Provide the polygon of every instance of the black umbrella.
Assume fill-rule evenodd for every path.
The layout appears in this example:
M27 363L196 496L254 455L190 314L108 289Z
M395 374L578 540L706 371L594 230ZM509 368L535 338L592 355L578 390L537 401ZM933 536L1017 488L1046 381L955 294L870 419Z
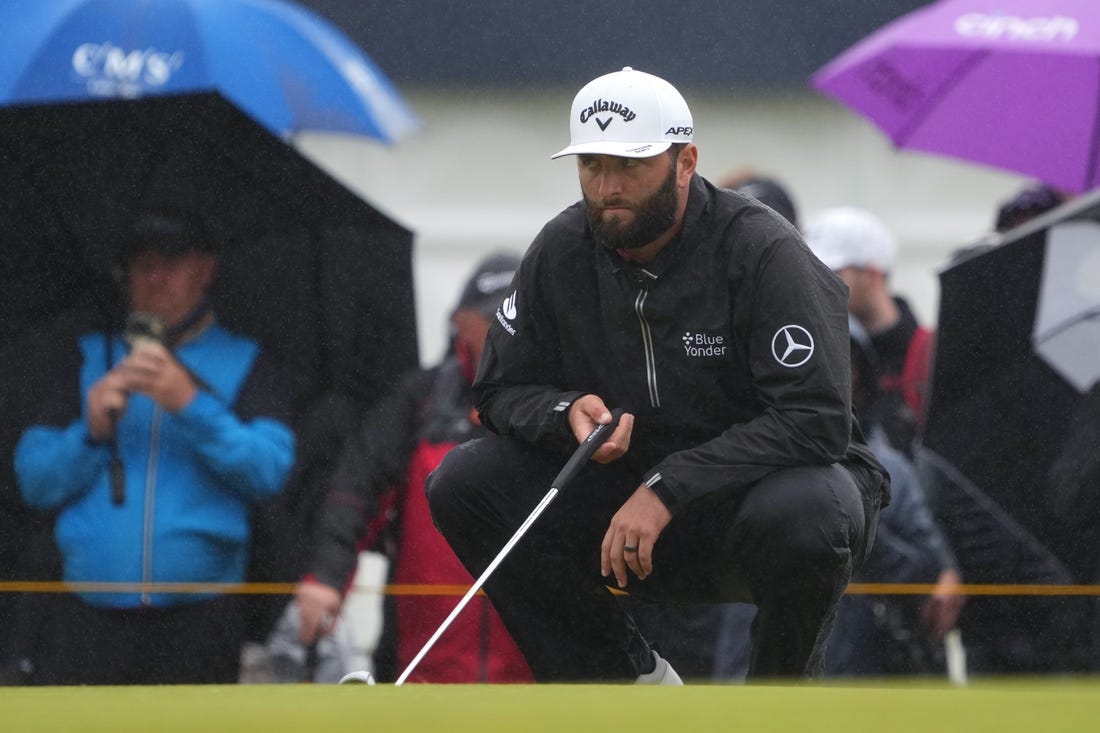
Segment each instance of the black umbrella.
M1078 490L1059 477L1056 466L1092 458L1096 445L1083 450L1072 438L1079 430L1073 426L1088 403L1085 384L1077 366L1060 364L1048 346L1049 314L1058 312L1062 337L1070 327L1079 339L1078 351L1097 353L1086 303L1079 303L1080 314L1070 317L1066 305L1080 302L1075 274L1089 268L1088 258L1100 252L1100 193L1076 201L966 252L940 273L941 295L936 354L921 459L941 518L953 541L967 582L1059 584L1093 582L1097 572L1100 516L1074 507L1066 492ZM1009 598L994 612L1038 638L1047 631L1060 638L1036 642L1036 666L1059 664L1055 657L1075 642L1080 647L1082 607L1062 600L1023 601ZM1080 261L1068 264L1063 260L1070 249ZM980 614L984 603L968 604ZM1067 231L1073 241L1067 251Z
M411 262L412 236L215 92L125 100L0 108L0 248L5 276L0 296L0 516L26 527L11 471L11 449L23 428L37 418L38 397L46 390L76 389L73 365L76 332L120 327L125 301L115 270L116 252L137 213L148 208L187 208L200 213L219 243L221 261L213 295L216 314L230 329L253 336L288 365L298 415L299 463L290 486L317 488L310 470L324 471L336 440L361 411L418 362ZM253 578L291 580L299 545L279 542L307 524L308 496L290 491L260 531L275 527L278 558L268 557Z
M218 315L229 327L256 337L293 367L299 401L333 389L373 399L402 371L418 362L411 267L411 234L344 187L215 92L120 101L0 108L0 245L7 274L0 309L0 343L31 332L58 313L73 309L117 314L119 291L111 272L114 252L138 211L151 207L185 207L201 213L222 246L220 271L214 297Z

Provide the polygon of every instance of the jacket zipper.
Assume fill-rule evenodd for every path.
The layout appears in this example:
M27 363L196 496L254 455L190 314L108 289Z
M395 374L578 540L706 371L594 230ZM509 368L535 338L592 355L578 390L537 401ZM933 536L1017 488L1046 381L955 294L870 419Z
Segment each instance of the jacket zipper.
M147 466L145 488L145 498L143 532L142 565L142 585L147 587L153 582L153 544L154 516L156 493L156 478L159 455L159 433L161 425L163 410L160 406L156 405L153 412L150 434L149 456ZM141 596L142 605L147 606L152 604L151 593L147 590L143 590Z
M639 321L645 356L646 366L646 377L651 407L660 407L660 401L657 380L654 349L651 330L644 312L644 305L648 294L647 279L657 279L654 274L642 268L638 280L640 289L635 301L635 312Z

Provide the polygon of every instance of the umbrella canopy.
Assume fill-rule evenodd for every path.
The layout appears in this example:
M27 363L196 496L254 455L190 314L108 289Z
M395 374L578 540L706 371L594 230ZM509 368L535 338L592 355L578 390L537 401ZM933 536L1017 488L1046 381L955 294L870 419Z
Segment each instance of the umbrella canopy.
M1095 546L1082 541L1082 527L1095 532L1100 519L1068 509L1057 495L1065 488L1050 478L1054 462L1063 459L1073 434L1072 423L1100 373L1100 336L1088 314L1095 311L1097 282L1081 276L1091 270L1095 279L1100 241L1100 193L1080 198L992 241L992 247L943 269L936 354L923 447L951 466L973 490L981 492L1030 541L1045 548L1081 580L1090 580L1100 554ZM1073 348L1046 349L1043 334L1056 322L1054 341L1069 337L1075 344ZM1080 355L1092 360L1087 377Z
M1088 392L1100 377L1100 224L1094 221L1070 221L1056 224L1049 229L1033 338L1035 348L1042 358L1079 392Z
M943 0L897 19L849 49L813 75L812 86L840 101L880 127L898 147L941 154L1024 174L1071 192L1082 192L1100 185L1100 4L1095 0Z
M299 403L333 390L374 400L404 371L418 363L411 266L412 235L252 120L216 92L87 103L0 108L0 246L5 262L5 286L0 301L0 345L38 334L61 313L78 313L103 327L119 325L122 294L112 269L118 248L139 211L166 207L198 211L220 247L220 265L214 292L215 309L226 326L254 336L291 366ZM35 375L4 363L4 382L12 386Z
M1095 582L1100 576L1100 474L1097 470L1097 436L1100 432L1100 389L1082 395L1086 382L1077 354L1092 358L1093 376L1100 370L1100 339L1095 329L1074 325L1087 322L1088 294L1096 289L1096 279L1081 279L1100 249L1100 194L1085 195L1015 229L968 249L940 273L941 295L936 352L919 463L935 511L954 547L964 579L972 583L1057 585ZM1089 663L1090 600L1056 595L1025 598L1010 596L969 599L960 621L974 668L987 673L1074 671ZM1076 348L1049 350L1043 340L1053 331L1076 341Z
M0 28L7 30L0 48L0 105L118 98L217 90L278 135L307 129L361 134L389 143L411 132L419 125L415 116L377 66L335 27L303 8L283 0L6 0L0 7Z

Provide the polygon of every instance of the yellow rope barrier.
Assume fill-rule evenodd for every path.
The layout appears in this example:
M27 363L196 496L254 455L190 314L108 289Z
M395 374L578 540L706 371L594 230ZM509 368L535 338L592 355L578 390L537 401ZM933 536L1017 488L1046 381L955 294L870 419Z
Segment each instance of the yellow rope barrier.
M295 590L295 583L250 583L238 584L216 583L145 583L99 582L27 581L0 582L0 592L45 593L145 593L168 594L230 594L253 595L292 595ZM395 584L380 586L358 586L352 589L356 593L381 594L397 596L462 596L469 589L469 585Z
M295 588L294 583L128 583L41 581L0 581L0 593L137 593L184 594L293 595ZM1100 597L1100 585L986 584L963 584L958 587L955 594L966 596L1073 596ZM380 586L357 586L352 589L352 593L398 596L447 596L460 597L469 589L468 585L418 584L389 584ZM935 585L927 584L851 583L846 592L852 595L930 595L935 589Z
M953 595L972 596L1100 596L1100 585L1016 584L961 584ZM846 592L855 595L929 595L935 590L936 586L928 584L851 583Z

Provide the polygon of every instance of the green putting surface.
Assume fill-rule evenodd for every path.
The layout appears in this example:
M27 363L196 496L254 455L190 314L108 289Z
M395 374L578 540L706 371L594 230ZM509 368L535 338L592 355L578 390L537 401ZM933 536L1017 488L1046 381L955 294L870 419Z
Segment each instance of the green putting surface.
M893 733L920 732L1092 731L1100 729L1100 680L981 681L964 688L923 684L752 686L691 685L682 688L597 685L451 685L363 686L295 685L29 688L0 688L0 730L9 733L48 731L160 732L183 731L246 731L260 733L419 731L459 732L604 731L611 733L726 731L764 732L819 731Z

